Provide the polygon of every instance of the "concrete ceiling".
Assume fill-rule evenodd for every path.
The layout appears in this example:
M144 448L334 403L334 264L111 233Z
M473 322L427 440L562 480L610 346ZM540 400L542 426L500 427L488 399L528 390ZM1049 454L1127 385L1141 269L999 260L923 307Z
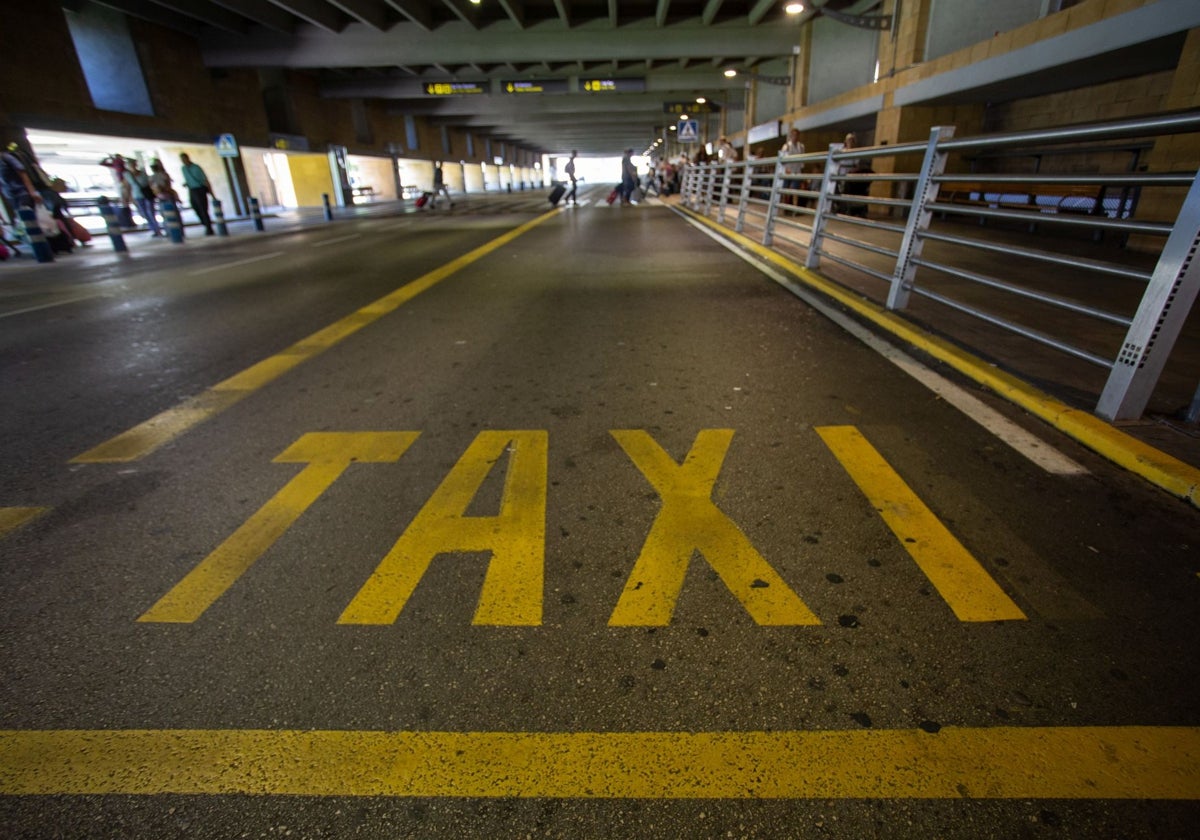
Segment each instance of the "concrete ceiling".
M323 96L385 100L394 112L417 115L544 153L578 149L584 154L611 154L629 146L641 151L677 120L664 109L667 102L694 102L697 96L740 110L748 72L774 77L790 75L802 24L814 14L786 15L783 0L634 0L482 0L476 5L467 0L90 0L101 5L198 36L208 67L288 68L316 73ZM426 83L475 82L484 94L442 96L427 94ZM548 82L562 92L513 94L506 91L508 81ZM588 91L588 80L616 80L630 92ZM729 67L743 72L731 80L722 73ZM846 7L847 2L833 0L829 6Z

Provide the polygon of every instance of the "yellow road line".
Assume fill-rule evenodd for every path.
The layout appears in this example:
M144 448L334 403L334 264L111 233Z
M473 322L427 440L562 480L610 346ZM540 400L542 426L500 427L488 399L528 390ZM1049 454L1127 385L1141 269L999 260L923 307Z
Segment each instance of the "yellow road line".
M1109 460L1200 508L1200 470L1150 446L1124 433L1089 413L1072 408L1016 377L1004 372L949 342L930 335L914 324L876 304L804 267L783 255L680 205L675 205L674 209L702 223L796 277L802 282L915 347L942 361L1002 397L1023 408Z
M849 426L815 428L817 432L881 516L903 546L961 621L1019 620L1027 618L979 563L928 508L856 428Z
M557 214L551 211L504 234L409 283L310 336L214 386L205 392L157 415L72 459L70 463L111 463L128 462L140 459L204 421L218 414L303 362L321 353L455 273L484 257Z
M416 432L380 432L334 433L307 433L272 461L276 463L307 463L305 468L137 620L143 622L192 623L243 575L272 544L354 463L388 463L397 461L418 437Z
M48 507L0 507L0 537L2 537L50 510Z
M1200 799L1200 728L1116 727L943 728L934 733L920 730L572 733L518 732L422 732L199 730L0 731L0 794L223 794L341 796L629 798L1180 799Z

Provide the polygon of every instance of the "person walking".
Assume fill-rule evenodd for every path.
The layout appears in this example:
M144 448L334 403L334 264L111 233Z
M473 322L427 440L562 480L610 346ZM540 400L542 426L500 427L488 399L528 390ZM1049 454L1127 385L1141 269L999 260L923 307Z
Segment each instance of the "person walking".
M439 194L444 194L451 210L453 208L453 201L444 180L443 165L439 160L434 163L433 182L433 194L429 205L431 210L435 206Z
M140 214L146 221L152 233L152 237L159 237L163 235L156 217L155 198L148 173L141 169L136 160L129 162L126 167L125 176L131 187L132 198L138 208Z
M619 193L622 205L628 205L632 203L632 196L637 187L638 177L636 167L632 160L634 149L626 148L621 162L622 172L621 188Z
M570 181L571 187L566 196L566 203L577 205L577 183L575 162L578 152L573 150L570 157L565 167L565 171Z
M208 197L212 190L206 175L200 166L192 161L187 153L180 153L180 159L182 166L183 180L189 191L189 201L193 210L204 227L206 236L211 236L215 234L209 214Z

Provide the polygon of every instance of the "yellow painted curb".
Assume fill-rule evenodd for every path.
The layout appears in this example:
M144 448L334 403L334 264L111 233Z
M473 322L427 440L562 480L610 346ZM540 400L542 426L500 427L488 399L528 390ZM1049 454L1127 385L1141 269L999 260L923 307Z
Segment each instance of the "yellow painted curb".
M700 222L763 259L791 274L804 284L939 360L1043 420L1104 457L1196 507L1200 507L1200 470L1128 435L1096 417L1062 403L1028 383L998 369L963 349L932 335L883 307L857 295L782 255L685 207L675 206L676 210Z

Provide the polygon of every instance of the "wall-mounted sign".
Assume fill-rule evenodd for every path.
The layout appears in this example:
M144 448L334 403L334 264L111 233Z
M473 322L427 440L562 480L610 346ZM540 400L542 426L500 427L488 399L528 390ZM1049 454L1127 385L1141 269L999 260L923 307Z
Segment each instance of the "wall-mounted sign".
M780 136L781 132L781 125L780 121L777 120L752 127L747 133L747 143L757 143L766 141Z
M283 151L309 151L309 144L307 138L303 136L277 133L269 133L268 138L272 148Z
M568 92L567 81L563 79L554 79L550 80L510 80L502 81L501 88L505 93L514 94L559 94Z
M486 83L476 82L436 82L424 84L424 91L426 95L435 96L447 96L483 94L488 92Z
M585 92L645 92L645 78L597 78L595 79L580 79L581 89Z
M708 102L700 103L694 102L664 102L664 112L669 114L680 115L688 114L686 115L717 113L720 111L720 106L714 103Z
M226 157L235 158L239 156L239 150L234 134L221 134L215 143L216 149L220 157Z

